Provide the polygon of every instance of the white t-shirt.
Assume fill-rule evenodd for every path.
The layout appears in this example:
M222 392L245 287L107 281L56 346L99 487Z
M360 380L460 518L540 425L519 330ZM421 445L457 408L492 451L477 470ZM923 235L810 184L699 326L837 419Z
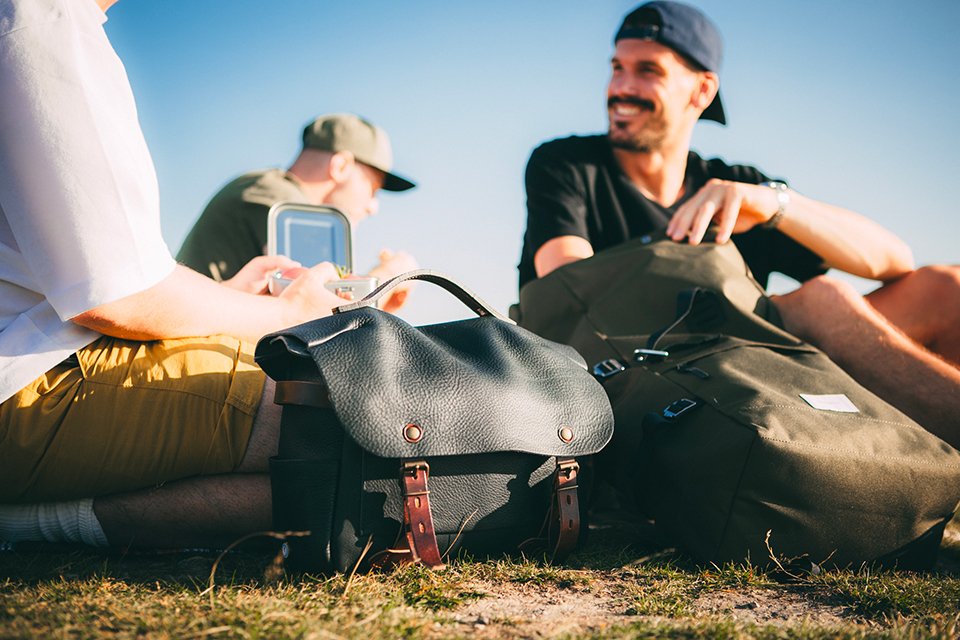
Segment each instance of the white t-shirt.
M175 262L161 236L157 177L138 121L134 99L122 64L113 50L102 27L106 17L93 0L0 0L0 402L7 399L42 373L100 336L69 321L73 316L153 286L172 272Z

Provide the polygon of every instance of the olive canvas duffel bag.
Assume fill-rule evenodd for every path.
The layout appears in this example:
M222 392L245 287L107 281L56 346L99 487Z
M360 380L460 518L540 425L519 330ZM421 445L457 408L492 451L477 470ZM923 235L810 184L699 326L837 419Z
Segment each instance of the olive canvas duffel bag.
M611 444L596 462L629 503L653 519L664 538L703 561L766 561L776 558L801 558L843 566L872 561L907 568L929 567L934 561L944 528L960 502L960 453L854 381L823 353L782 330L775 308L732 243L693 246L664 239L641 238L561 268L523 288L520 295L521 325L547 338L575 346L595 369L613 404L617 431Z

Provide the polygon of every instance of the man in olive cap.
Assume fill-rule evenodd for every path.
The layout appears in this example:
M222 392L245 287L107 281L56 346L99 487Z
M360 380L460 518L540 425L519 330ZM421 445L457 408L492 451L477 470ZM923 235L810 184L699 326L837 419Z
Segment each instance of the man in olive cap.
M528 218L520 266L520 286L557 268L633 238L661 230L676 242L701 243L709 225L717 226L716 242L734 241L757 280L765 286L771 272L778 271L806 283L794 293L774 298L789 331L820 347L855 378L951 444L960 448L960 368L960 268L937 266L915 270L910 249L892 233L859 214L803 196L751 166L726 164L722 159L705 159L689 149L694 126L702 118L725 124L727 118L718 92L722 45L717 29L698 9L682 3L660 0L643 4L627 15L617 33L607 93L609 129L605 135L574 136L545 143L532 152L526 172ZM830 267L885 284L865 298L848 285L823 275ZM938 313L928 312L931 302L939 305Z
M231 181L212 198L188 235L177 256L179 262L218 281L229 279L247 262L264 253L267 241L267 214L273 203L284 202L334 206L344 212L354 226L367 217L376 213L378 208L376 193L379 189L398 192L413 189L414 183L392 172L393 160L389 138L383 129L356 115L343 113L320 116L303 129L302 150L287 171L275 168L244 174ZM369 274L383 280L416 268L417 264L409 254L384 249L380 254L380 262ZM404 303L408 289L400 288L386 302L384 308L393 312Z

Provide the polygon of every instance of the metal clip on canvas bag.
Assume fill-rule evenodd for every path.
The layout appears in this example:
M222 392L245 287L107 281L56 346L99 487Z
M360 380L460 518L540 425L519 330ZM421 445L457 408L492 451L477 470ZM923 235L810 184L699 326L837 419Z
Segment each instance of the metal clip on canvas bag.
M337 308L333 315L263 337L256 348L256 361L276 383L276 402L283 406L278 456L270 461L275 529L311 533L305 537L291 537L285 545L288 567L312 571L348 571L354 567L418 561L432 567L441 566L447 554L462 551L478 556L541 550L558 559L573 549L581 535L583 474L576 458L598 452L612 437L612 412L603 389L588 372L584 360L571 348L536 336L497 314L464 287L432 271L420 270L391 279L362 300ZM477 314L477 318L419 327L376 308L377 301L406 280L424 280L445 288Z

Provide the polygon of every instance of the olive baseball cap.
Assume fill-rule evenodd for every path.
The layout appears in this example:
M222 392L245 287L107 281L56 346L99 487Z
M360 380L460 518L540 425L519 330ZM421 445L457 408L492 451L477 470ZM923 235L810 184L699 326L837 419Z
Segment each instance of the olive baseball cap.
M722 42L719 32L713 23L699 10L689 5L669 0L654 0L638 7L626 16L614 39L614 44L622 39L633 38L658 42L672 49L700 69L718 73L722 59ZM725 112L718 92L713 101L701 114L700 118L726 124Z
M383 189L389 191L404 191L415 187L415 183L392 172L393 156L389 137L383 129L354 114L342 113L320 116L304 128L302 136L303 147L323 151L334 152L348 151L360 162L382 171L385 175Z

